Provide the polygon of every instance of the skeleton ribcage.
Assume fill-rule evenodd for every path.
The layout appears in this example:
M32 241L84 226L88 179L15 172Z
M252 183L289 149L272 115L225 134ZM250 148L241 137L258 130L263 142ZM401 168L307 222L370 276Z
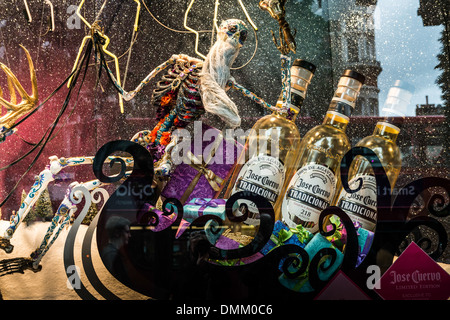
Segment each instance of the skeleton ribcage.
M157 109L157 120L161 119L169 113L175 111L179 121L177 126L185 126L190 122L198 119L205 111L201 102L199 78L200 67L184 60L178 60L167 72L156 85L156 88L153 92L152 99L152 103Z

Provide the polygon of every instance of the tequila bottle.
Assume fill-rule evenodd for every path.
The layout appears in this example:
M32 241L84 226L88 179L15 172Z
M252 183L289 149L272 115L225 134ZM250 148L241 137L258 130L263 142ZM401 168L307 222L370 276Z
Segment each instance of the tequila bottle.
M372 135L364 138L355 145L357 146L366 147L372 150L378 157L386 172L389 181L392 189L394 187L401 168L401 155L396 140L400 132L401 125L404 119L405 112L410 102L414 88L405 82L397 80L392 88L390 88L384 107L382 110L386 115L384 119L378 122ZM376 225L377 201L377 187L372 167L368 160L361 156L357 156L352 163L349 169L349 185L351 189L356 189L361 180L362 182L360 190L354 193L347 193L341 186L336 198L335 203L348 214L351 219L360 223L362 228L374 232Z
M295 121L305 97L307 89L315 71L315 66L304 60L298 59L293 62L291 69L291 77L290 95L289 113L276 111L258 120L251 129L243 150L239 157L224 196L226 198L239 191L251 191L268 199L274 207L276 217L277 215L277 201L283 189L285 182L293 172L297 153L300 142L300 134ZM249 212L248 219L243 223L255 226L259 225L259 212L254 203L246 200L239 200L239 207ZM281 108L283 104L282 100L283 90L277 102L277 107Z
M301 225L314 234L318 230L318 219L321 212L331 204L335 193L341 160L345 153L351 148L351 144L346 134L346 130L352 110L354 109L355 103L365 79L364 75L348 69L343 72L325 117L323 123L309 130L303 138L299 148L299 154L294 174L286 188L281 207L282 219L291 228Z

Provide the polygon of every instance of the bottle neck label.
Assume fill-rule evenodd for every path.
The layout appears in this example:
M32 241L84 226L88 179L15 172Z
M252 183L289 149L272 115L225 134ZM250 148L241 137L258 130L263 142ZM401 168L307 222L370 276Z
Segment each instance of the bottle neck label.
M375 177L371 175L357 175L349 181L349 185L350 189L355 190L359 185L361 180L362 185L360 190L354 193L347 193L344 188L339 195L338 206L348 214L352 221L360 223L362 228L374 232L376 225L377 203L377 189Z
M291 93L290 105L289 107L293 109L298 113L300 109L300 107L303 103L304 99L304 97L299 94L300 92L296 90L292 90Z
M337 98L333 98L333 101L336 101L338 102L335 103L332 103L329 108L328 111L329 112L335 112L345 116L348 118L350 117L353 110L354 106L351 105L345 100ZM341 100L343 101L337 101L337 100Z
M318 231L318 222L320 214L325 208L329 206L336 191L336 178L333 172L325 166L318 164L310 164L303 167L297 171L289 183L282 205L282 214L284 222L290 227L294 229L297 225L301 225L311 232L314 233Z
M285 168L282 162L277 158L267 155L259 155L254 157L253 157L243 165L237 178L235 186L232 193L233 194L239 191L249 191L257 194L267 199L273 204L275 203L282 189L285 179ZM258 225L259 223L259 213L257 207L253 202L246 200L238 200L239 207L246 207L249 212L249 218L243 222L247 224Z
M290 103L286 106L296 115L300 112L300 108L302 105L304 100L305 94L305 93L295 89L291 88ZM279 97L277 102L277 106L283 107L283 97L282 92Z

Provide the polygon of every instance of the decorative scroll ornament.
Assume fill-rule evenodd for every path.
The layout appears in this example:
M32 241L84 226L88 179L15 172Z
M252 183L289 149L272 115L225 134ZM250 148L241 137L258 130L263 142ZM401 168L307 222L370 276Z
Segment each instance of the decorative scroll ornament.
M215 174L212 170L207 167L211 161L217 149L223 140L222 133L216 139L212 147L209 155L204 160L202 156L200 160L190 151L186 153L185 159L185 163L186 163L193 168L198 171L198 172L193 179L183 194L180 199L181 203L184 204L190 195L197 184L199 179L204 176L214 191L219 191L220 187L223 183L223 179Z
M397 198L393 207L382 207L391 204L383 193L378 195L378 221L373 244L367 257L356 267L358 260L358 239L355 225L346 213L338 207L327 207L319 216L319 236L330 237L337 231L337 226L332 223L332 230L325 231L325 221L331 216L337 216L346 236L343 256L330 246L321 248L311 257L304 248L297 245L282 244L283 240L296 235L308 237L302 230L293 229L280 233L276 247L265 256L256 256L271 239L274 226L274 214L272 206L263 198L250 192L238 192L225 201L226 219L234 223L241 223L248 218L246 213L235 217L233 209L238 200L245 199L255 203L260 213L260 226L251 242L236 249L224 249L214 244L220 234L225 222L216 215L208 214L206 210L191 222L189 226L204 226L203 236L195 232L189 233L190 241L205 241L203 251L208 255L210 263L201 267L204 272L218 272L245 275L252 274L255 278L249 277L246 283L257 286L263 295L268 292L276 296L312 298L327 284L330 278L322 279L321 275L330 270L341 270L356 282L365 281L367 265L377 263L377 250L394 250L412 228L419 224L430 226L439 233L439 251L430 255L435 259L447 245L445 231L430 217L419 220L414 219L407 221L405 217L408 209L400 204L404 201L410 205L416 194L403 199ZM183 207L177 199L168 199L164 202L162 212L155 208L149 198L139 199L136 194L129 199L115 195L109 198L101 214L97 216L89 228L97 228L97 234L101 234L107 217L114 213L136 218L136 227L141 227L151 233L155 248L166 248L165 241L174 241L177 227L183 224ZM355 157L360 156L366 157L372 164L381 190L389 187L388 180L378 158L372 151L366 148L354 148L344 156L341 165L343 186L350 192L355 192L359 189L350 190L348 184L348 168ZM99 162L94 166L98 171L102 166L102 160L113 150L128 150L135 160L139 159L138 153L146 158L150 155L143 147L137 148L130 142L114 141L101 150L96 158ZM277 281L280 272L288 279L302 282L308 281L310 291L298 292L290 290ZM95 283L94 288L104 296L113 299L118 298L99 281L92 266L87 272L88 280ZM419 193L426 188L438 185L450 191L449 180L433 178L435 182L425 179L413 183ZM152 162L151 158L145 160L141 158L137 175L131 175L132 179L124 182L130 188L143 185L139 173L144 168L151 169ZM218 200L198 199L196 203L201 206L215 206ZM82 288L78 293L84 299L92 299L91 294ZM100 176L97 170L97 177L106 182L110 182L121 176L113 177ZM236 264L233 259L244 260L253 257L248 263ZM258 283L257 277L263 273L265 278L264 283ZM439 214L449 214L441 204ZM88 247L94 229L85 240ZM157 277L165 277L169 275L160 270ZM153 289L148 288L149 292L143 293L153 297ZM89 259L83 259L84 268L90 263ZM143 275L150 266L143 266ZM74 261L66 259L66 266ZM222 261L220 266L211 262ZM97 243L101 243L101 238L97 238ZM337 252L342 258L338 259ZM123 201L129 203L124 206ZM394 226L390 227L392 221Z
M341 164L341 179L344 189L350 193L357 192L362 186L362 182L352 191L348 184L348 172L353 159L359 156L365 157L372 166L377 185L377 222L371 247L366 257L353 272L365 275L365 271L369 265L379 265L384 270L392 264L394 256L403 242L410 233L414 233L418 226L425 226L433 230L436 236L433 245L431 239L422 239L421 242L426 242L430 248L435 247L434 251L428 254L435 261L443 252L447 246L448 242L447 232L441 223L431 216L443 216L448 215L448 204L444 205L445 201L443 197L438 195L432 197L426 207L426 215L416 217L408 219L409 212L414 201L418 196L429 188L438 187L444 189L446 193L450 195L450 180L438 177L427 177L412 182L400 189L391 205L391 187L385 171L380 161L374 152L367 148L361 147L354 147L343 158ZM351 263L345 266L351 276L355 258L355 251L351 248ZM441 200L440 211L433 210L431 205L437 199ZM345 226L348 235L353 226Z
M198 173L194 178L191 185L195 186L199 178L203 175L207 180L213 189L213 190L217 191L220 189L220 185L223 183L223 179L214 174L214 173L211 169L207 168L208 163L207 162L198 160L191 152L188 152L187 156L190 161L189 165L198 171ZM188 189L192 189L189 186Z

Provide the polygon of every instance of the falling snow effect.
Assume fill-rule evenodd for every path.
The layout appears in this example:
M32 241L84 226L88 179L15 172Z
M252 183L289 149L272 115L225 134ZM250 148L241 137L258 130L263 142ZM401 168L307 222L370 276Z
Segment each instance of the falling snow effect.
M364 9L374 17L376 60L380 61L382 70L378 79L378 102L381 107L391 84L398 79L409 80L417 89L405 127L397 141L402 151L403 167L398 183L399 188L412 180L426 176L450 177L448 166L442 156L443 139L447 137L444 116L415 117L415 105L425 103L425 94L431 97L430 103L442 105L440 88L434 83L440 72L433 68L438 64L437 57L443 45L437 41L443 26L423 27L415 6L404 7L392 1L379 0L376 7ZM28 191L36 176L48 163L48 157L54 155L61 157L92 155L106 142L118 139L130 139L136 132L151 128L156 124L155 111L149 101L155 81L150 82L131 102L125 102L125 114L120 114L117 94L104 73L96 86L96 68L92 59L82 87L74 92L67 110L58 125L54 136L33 168L20 184L13 196L1 209L1 219L8 220L12 210L18 210L22 190ZM75 15L77 1L54 0L55 30L49 32L50 10L44 1L28 1L33 22L27 23L23 1L1 1L0 6L0 61L11 68L27 91L31 89L26 58L19 44L24 45L30 52L36 68L40 102L44 101L70 74L82 40L89 31ZM137 3L129 1L109 1L97 19L111 41L107 49L119 57L122 80L126 76L126 90L131 90L153 69L172 55L181 53L196 57L194 49L195 36L183 28L184 13L190 0L149 1L145 2L153 15L171 31L154 20L145 6L141 6L139 28L135 42L130 47ZM332 40L333 23L329 23L325 10L312 0L291 0L286 5L286 19L296 34L297 52L292 58L301 58L314 63L318 68L297 122L302 136L311 128L322 121L341 71L349 65L338 65L345 54L345 46L337 46ZM258 8L257 1L247 1L243 3L258 28L257 38L252 30L235 63L235 68L244 64L251 58L257 42L257 53L246 67L231 72L238 82L271 104L275 104L281 89L280 54L273 43L270 29L278 34L278 25L269 15ZM4 167L30 149L30 144L38 142L58 113L67 94L67 89L64 85L37 113L18 128L18 132L0 145L0 166ZM189 26L200 31L199 51L206 55L211 45L211 31L213 24L214 0L196 0L188 19ZM49 189L55 209L63 199L65 190L71 181L85 181L95 178L90 169L68 169ZM267 113L265 109L236 92L229 91L229 95L238 106L244 130L250 129L256 120ZM36 152L7 170L0 171L0 199L4 198L28 166ZM349 125L348 134L354 144L364 136L371 134L378 118L355 117ZM246 19L237 1L221 1L218 14L219 21L231 18ZM95 20L104 1L87 1L82 10L83 15L91 24ZM202 118L206 123L220 129L225 125L219 118L207 114ZM5 76L0 73L0 84L5 97L9 98ZM357 16L349 25L367 27L366 21ZM340 12L339 6L333 5L331 18ZM450 256L447 252L442 258L445 262L450 263ZM424 205L422 200L417 199L417 208ZM448 230L448 216L444 221ZM130 61L127 69L128 53Z

